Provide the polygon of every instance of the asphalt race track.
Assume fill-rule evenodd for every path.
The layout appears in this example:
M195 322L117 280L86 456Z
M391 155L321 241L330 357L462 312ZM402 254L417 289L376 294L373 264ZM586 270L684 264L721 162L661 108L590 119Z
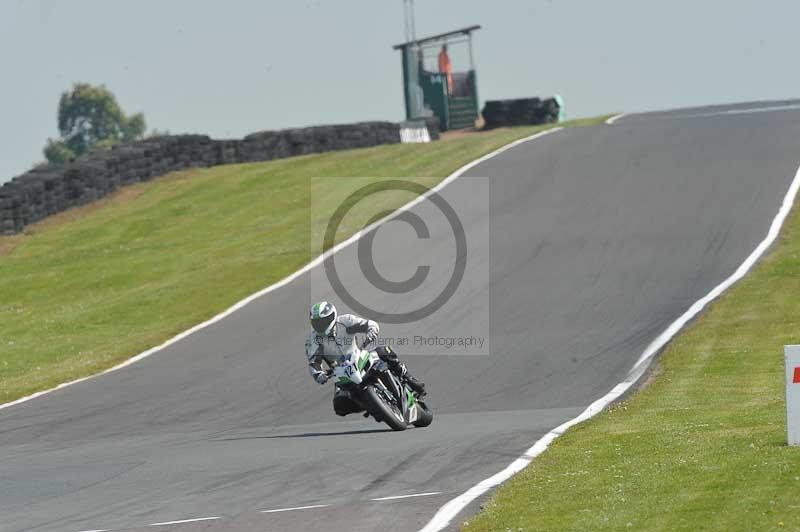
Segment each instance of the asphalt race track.
M484 246L471 247L470 262L485 267L484 284L472 282L454 305L462 311L439 314L418 325L427 335L467 330L487 330L492 352L484 356L408 356L409 366L427 382L436 417L431 427L396 433L359 415L338 419L330 409L331 388L318 386L308 377L302 348L309 298L337 298L314 290L309 274L259 299L221 321L132 366L0 411L0 531L168 530L181 531L346 530L415 530L422 527L442 504L505 467L548 430L573 417L623 379L646 345L694 302L733 272L764 236L800 164L800 109L792 102L760 103L625 116L613 124L564 130L518 146L473 168L468 175L489 177L489 209L486 196L476 196L468 178L459 178L441 191L445 200L477 214L462 217L466 232L488 233ZM409 249L383 245L379 269L387 277L408 278ZM419 250L422 260L452 261L444 244ZM358 272L350 247L337 258L345 271ZM147 525L210 517L214 519L153 527ZM422 496L378 501L371 499L416 494ZM305 506L318 507L278 512L265 511ZM473 504L459 518L478 510Z

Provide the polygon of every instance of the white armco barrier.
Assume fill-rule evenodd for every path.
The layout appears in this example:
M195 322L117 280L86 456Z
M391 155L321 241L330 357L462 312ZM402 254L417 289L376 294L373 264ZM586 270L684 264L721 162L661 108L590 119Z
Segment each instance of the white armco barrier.
M785 375L787 424L788 442L789 445L800 445L800 345L788 345L784 347L785 361Z

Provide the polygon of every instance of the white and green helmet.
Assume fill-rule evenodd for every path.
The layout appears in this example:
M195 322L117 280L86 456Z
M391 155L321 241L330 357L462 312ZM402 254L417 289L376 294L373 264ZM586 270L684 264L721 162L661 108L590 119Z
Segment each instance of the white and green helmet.
M310 321L313 328L318 334L330 334L336 322L337 312L334 305L325 301L313 304L310 310Z

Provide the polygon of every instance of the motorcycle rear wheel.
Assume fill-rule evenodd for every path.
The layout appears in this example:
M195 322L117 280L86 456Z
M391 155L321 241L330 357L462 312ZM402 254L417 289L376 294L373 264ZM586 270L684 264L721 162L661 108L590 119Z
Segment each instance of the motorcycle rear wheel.
M418 400L417 402L418 412L417 419L413 423L414 426L420 428L429 426L433 420L433 413L426 403Z

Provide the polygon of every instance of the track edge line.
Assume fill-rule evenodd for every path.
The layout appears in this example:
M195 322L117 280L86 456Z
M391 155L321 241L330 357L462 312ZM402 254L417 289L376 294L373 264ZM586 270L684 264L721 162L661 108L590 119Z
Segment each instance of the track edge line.
M743 278L776 240L786 218L791 210L800 187L800 166L794 177L774 218L765 237L733 273L696 302L672 323L647 347L624 379L605 395L593 402L578 416L556 427L534 443L529 449L504 469L494 475L483 480L460 495L444 504L424 527L418 532L439 532L449 525L454 518L474 500L488 491L509 479L524 468L537 456L544 452L552 441L565 432L569 428L593 417L631 388L644 374L660 350L694 317L735 283Z

